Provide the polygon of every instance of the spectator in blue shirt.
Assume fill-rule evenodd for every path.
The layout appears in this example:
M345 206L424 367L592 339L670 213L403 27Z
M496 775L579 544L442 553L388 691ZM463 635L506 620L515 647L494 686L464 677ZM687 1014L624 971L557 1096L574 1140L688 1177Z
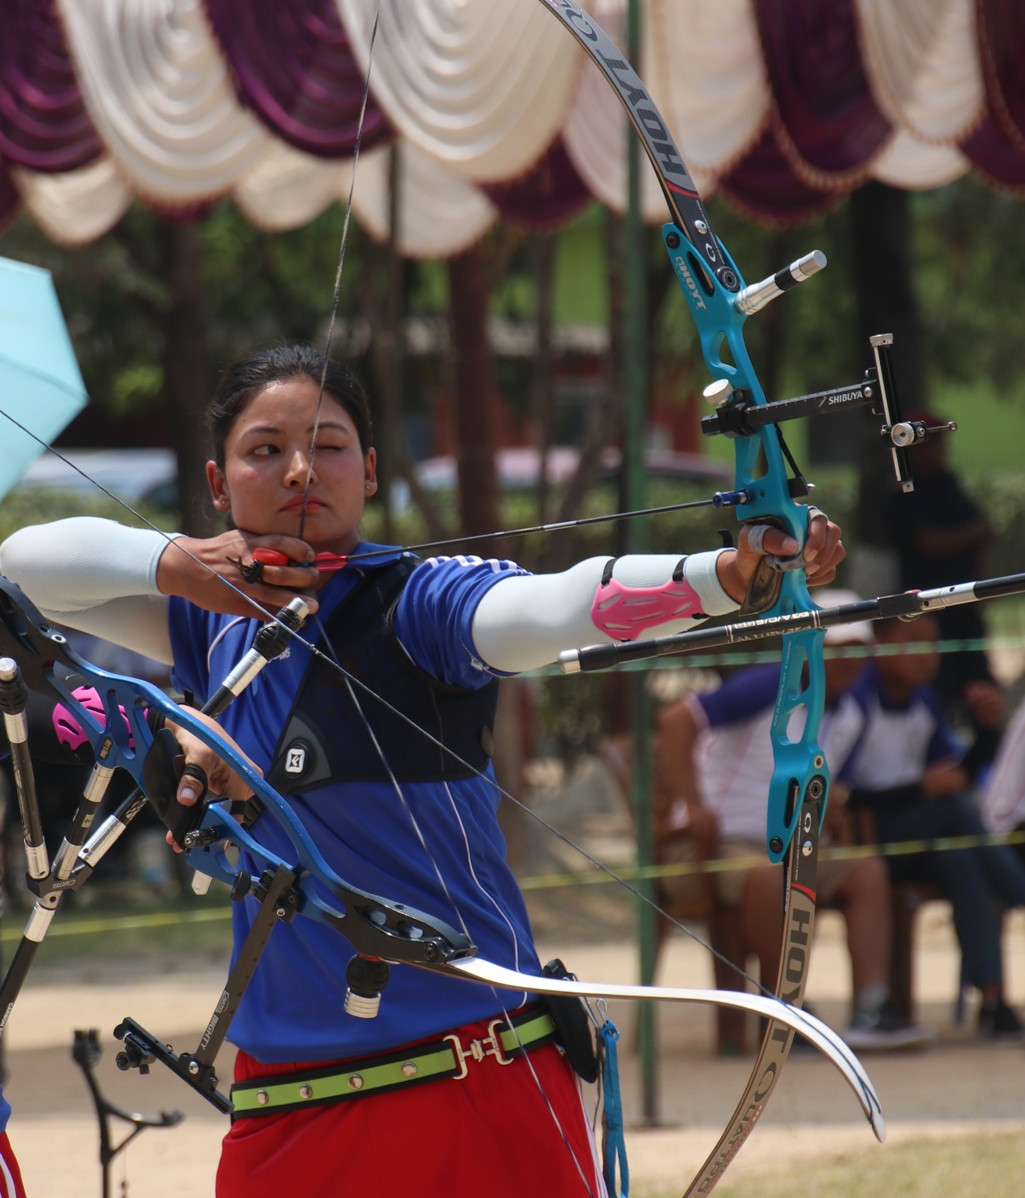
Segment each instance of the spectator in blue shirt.
M986 831L972 794L966 749L950 727L932 683L939 664L937 623L930 614L911 621L896 619L876 622L876 639L884 652L875 658L850 693L862 712L864 729L840 775L851 789L850 804L872 814L877 841L883 845L950 837L983 836ZM1025 905L1025 867L1006 845L983 846L937 851L923 850L885 857L893 880L935 883L950 902L966 975L981 995L978 1032L984 1037L1021 1037L1023 1030L1019 1017L1006 1001L1001 953L1001 909Z
M781 669L776 664L738 669L715 691L690 696L660 712L656 742L657 781L663 862L719 857L765 859L766 792L774 768L770 732ZM818 901L842 906L852 969L853 1010L845 1038L858 1050L902 1047L922 1042L929 1033L906 1022L889 998L891 928L890 890L886 867L878 856L833 861L824 856L818 865ZM759 961L761 984L774 985L781 943L782 869L766 864L718 871L711 876L715 902L739 908L746 942ZM827 633L826 706L819 738L831 766L845 760L862 727L860 714L846 692L865 667L866 657L838 653L845 645L862 647L873 638L869 623L834 628ZM842 787L833 787L821 843L829 845L834 832L842 839ZM825 607L852 601L858 597L845 592L823 591L817 597ZM695 885L696 877L684 875L663 880L667 888Z

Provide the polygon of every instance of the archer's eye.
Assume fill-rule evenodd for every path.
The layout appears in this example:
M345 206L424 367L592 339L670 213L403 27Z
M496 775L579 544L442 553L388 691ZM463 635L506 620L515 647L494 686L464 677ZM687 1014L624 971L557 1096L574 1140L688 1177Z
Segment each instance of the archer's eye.
M261 457L274 455L280 452L277 446L269 444L264 444L256 447L250 451L252 455Z

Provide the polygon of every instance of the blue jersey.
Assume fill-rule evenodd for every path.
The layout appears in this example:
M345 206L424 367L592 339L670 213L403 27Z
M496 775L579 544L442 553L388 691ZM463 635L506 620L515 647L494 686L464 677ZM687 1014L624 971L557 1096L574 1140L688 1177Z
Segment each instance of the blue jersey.
M343 781L289 795L287 799L330 866L351 885L417 909L467 933L485 958L533 974L540 972L524 903L505 858L505 843L497 822L498 794L490 767L482 775L438 781ZM276 926L231 1026L231 1040L262 1062L317 1061L372 1054L516 1007L530 997L520 993L495 994L488 988L404 966L393 966L377 1018L365 1020L344 1013L345 967L353 953L339 932L302 916ZM447 686L477 691L494 679L474 650L470 626L479 600L498 580L523 571L510 563L468 558L426 560L411 573L391 618L395 635L415 667ZM176 684L203 702L250 647L260 622L207 612L178 597L170 599L170 621ZM294 642L225 710L220 723L266 774L312 657L308 649ZM303 631L307 639L318 639L333 616L344 621L346 602L365 573L394 565L398 552L338 572L318 594L320 610ZM252 835L287 859L287 845L271 819L257 820ZM235 946L245 937L256 905L251 898L234 906ZM409 728L410 752L418 751L418 731ZM361 679L372 691L374 678Z
M772 709L777 697L781 670L778 664L768 664L739 670L727 678L718 689L695 695L695 700L702 708L709 726L713 728L743 722Z
M875 661L870 663L850 692L863 714L864 730L840 772L842 780L856 789L881 791L918 783L927 767L943 761L957 762L964 756L965 746L951 727L943 711L936 692L929 686L917 687L905 704L897 705L888 700L881 687Z

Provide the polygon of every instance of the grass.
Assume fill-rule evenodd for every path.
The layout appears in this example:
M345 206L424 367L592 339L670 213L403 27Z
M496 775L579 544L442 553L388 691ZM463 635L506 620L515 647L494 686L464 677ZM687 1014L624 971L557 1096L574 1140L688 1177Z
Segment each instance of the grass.
M827 1195L831 1198L914 1198L1019 1198L1023 1188L1022 1175L1025 1168L1025 1145L1019 1131L993 1131L968 1137L903 1142L873 1153L837 1152L828 1159L806 1164L789 1163L783 1168L731 1182L728 1176L714 1189L718 1198L792 1198L795 1193ZM634 1198L678 1198L679 1186L671 1191L637 1194Z
M74 978L106 977L223 965L227 969L231 941L230 904L224 888L215 884L208 895L144 903L108 894L84 907L71 903L58 910L37 953L27 984ZM4 959L9 961L25 926L26 912L7 909L0 935Z

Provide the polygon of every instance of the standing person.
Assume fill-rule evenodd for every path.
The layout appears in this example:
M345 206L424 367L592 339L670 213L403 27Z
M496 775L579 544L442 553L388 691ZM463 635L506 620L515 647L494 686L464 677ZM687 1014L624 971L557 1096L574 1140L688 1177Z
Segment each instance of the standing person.
M668 813L661 826L676 824L688 830L688 839L670 840L662 859L687 860L692 851L702 859L727 858L748 859L765 856L766 782L773 769L771 730L780 674L777 664L738 669L715 691L689 696L659 713L656 742L656 791ZM908 1024L890 1000L891 914L889 875L880 856L830 861L826 855L819 864L817 894L819 902L840 904L846 925L852 977L852 1012L845 1038L856 1050L907 1047L928 1040L928 1031ZM717 872L712 877L713 901L739 908L744 940L758 959L762 986L775 985L782 937L783 880L781 867L766 864ZM826 706L819 739L831 767L845 761L861 729L861 718L846 692L865 667L866 658L828 652L872 641L871 625L862 622L826 631ZM843 786L836 785L829 796L822 846L843 838ZM816 600L826 607L857 601L858 595L840 591L819 593ZM692 878L667 879L665 885L692 882Z
M870 811L880 845L941 838L984 836L986 830L970 791L972 778L965 766L965 746L952 731L931 684L938 668L937 623L930 614L911 621L892 619L875 622L876 641L889 652L875 658L851 692L863 713L865 728L840 776L851 787L850 806ZM1025 904L1025 867L1005 844L886 856L892 881L929 882L938 886L951 905L966 976L981 996L977 1033L984 1038L1023 1036L1022 1020L1006 1001L1001 951L1001 906L1011 908Z
M360 384L339 365L305 346L259 352L226 371L210 410L215 455L206 468L213 506L230 518L231 531L208 539L177 538L82 518L23 530L0 546L0 565L49 616L173 664L175 683L201 703L247 649L259 624L251 601L275 611L299 592L312 596L317 645L358 681L352 686L296 641L225 710L221 725L290 802L330 866L357 887L424 910L464 930L488 959L538 975L540 969L524 904L506 861L488 752L497 678L552 662L563 647L623 636L607 599L662 587L667 599L657 627L668 632L738 608L763 552L793 556L800 547L780 530L767 530L760 552L742 530L737 549L695 554L590 559L561 574L533 576L510 562L465 556L419 560L397 548L369 557L357 531L367 498L378 489L369 408ZM535 995L496 991L413 969L394 969L376 1019L360 1020L343 1011L345 953L334 930L302 917L276 927L231 1027L238 1052L234 1093L254 1096L269 1082L330 1074L349 1079L383 1058L403 1060L425 1042L452 1052L450 1035L461 1043L466 1077L380 1091L354 1090L332 1106L311 1099L296 1110L254 1100L226 1137L218 1175L218 1198L290 1193L437 1196L601 1195L604 1191L576 1077L556 1045L526 1042L526 1056L505 1066L486 1047L492 1025L541 1014ZM844 554L837 527L816 513L803 551L810 582L829 582ZM239 783L196 737L181 736L185 758L207 769L213 789L244 799ZM350 555L350 564L334 573L316 569L315 554ZM431 740L397 719L376 696L428 726ZM248 931L249 904L234 907L236 945ZM257 549L279 551L288 564L254 567ZM187 775L178 790L181 802L196 800ZM300 740L306 748L300 774L293 769ZM272 835L258 819L253 834Z
M915 491L893 495L888 504L888 525L898 557L901 589L929 589L986 577L988 549L995 535L990 521L967 492L947 461L947 440L941 433L912 448ZM983 647L977 646L944 653L933 685L949 713L972 727L975 737L974 752L983 763L990 763L996 754L1004 712L1003 698ZM940 609L936 615L941 640L981 642L987 633L981 604L961 604ZM944 424L938 416L919 410L908 417L932 427Z

